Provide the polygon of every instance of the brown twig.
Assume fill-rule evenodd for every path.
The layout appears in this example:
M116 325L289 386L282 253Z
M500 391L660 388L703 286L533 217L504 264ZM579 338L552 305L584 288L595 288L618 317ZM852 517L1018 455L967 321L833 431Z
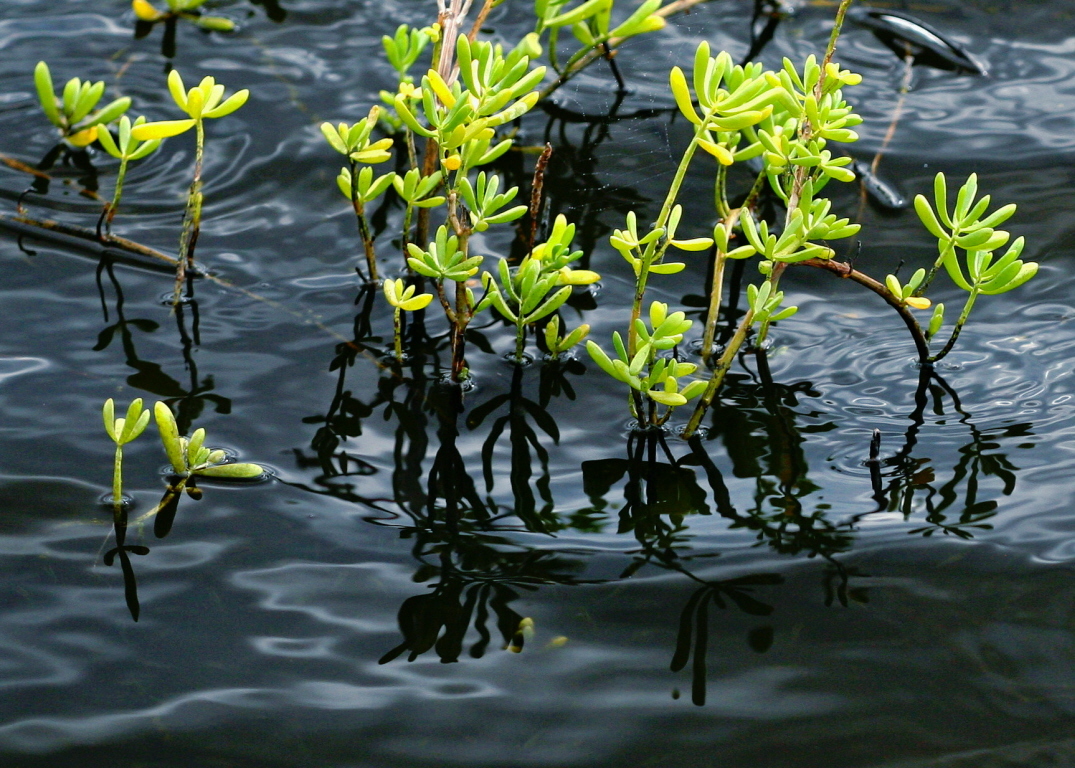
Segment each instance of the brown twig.
M547 142L536 164L532 182L531 198L529 210L530 220L530 229L528 247L528 253L532 253L534 248L544 195L543 192L544 178L548 163L553 152L552 144Z
M816 258L800 262L804 265L824 270L839 277L851 280L869 289L881 297L900 315L912 336L921 363L925 364L930 360L929 348L922 330L913 314L907 305L892 294L884 284L856 270L849 264L833 260Z

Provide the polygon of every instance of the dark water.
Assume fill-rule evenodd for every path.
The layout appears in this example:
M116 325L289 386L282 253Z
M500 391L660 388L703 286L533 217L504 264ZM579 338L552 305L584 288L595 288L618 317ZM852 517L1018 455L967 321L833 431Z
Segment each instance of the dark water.
M190 82L206 74L253 93L248 106L209 128L206 217L198 256L234 287L199 282L196 305L168 314L168 275L118 264L110 274L75 249L2 235L0 358L0 583L0 751L10 766L1061 766L1075 764L1075 490L1071 191L1075 183L1075 18L1067 2L936 2L907 7L988 64L987 78L920 68L880 172L906 196L926 190L937 169L958 177L977 170L984 190L1021 207L1011 226L1043 269L1028 287L980 302L957 350L922 389L903 326L876 298L821 274L791 270L784 283L800 315L776 329L765 378L753 356L736 369L704 443L667 442L672 458L628 438L624 400L591 365L507 367L510 333L494 325L480 332L495 354L470 354L479 384L454 425L439 418L434 358L446 362L444 347L415 362L404 381L375 364L391 333L390 315L378 299L367 317L357 285L354 222L333 184L338 162L315 126L322 120L358 119L390 80L378 38L401 22L428 23L432 3L288 0L218 5L243 26L229 38L179 27L175 64ZM600 341L622 324L631 283L606 236L629 208L653 215L687 131L670 116L665 74L704 37L739 58L748 51L752 3L724 0L701 6L618 56L632 92L618 104L607 68L595 67L522 124L521 144L556 144L547 184L551 209L575 219L591 266L605 275L598 298L565 314L591 323ZM31 67L46 57L58 82L76 74L115 83L153 118L171 118L158 31L135 42L128 3L7 0L0 11L0 153L33 165L52 147L52 135L32 96ZM165 399L238 456L272 466L275 480L247 487L209 485L201 502L185 500L166 539L147 524L127 537L152 551L132 559L142 613L132 622L119 565L106 566L111 514L97 502L108 489L112 447L100 427L100 404L108 397ZM173 253L191 159L189 143L175 139L131 172L117 233ZM866 77L852 97L867 121L854 153L868 161L879 148L896 101L902 63L867 30L849 25L838 58ZM885 213L867 206L857 266L875 275L926 263L932 243L911 212ZM99 205L78 192L87 185L110 195L115 163L95 155L97 174L58 165L47 193L29 196L30 211L91 227ZM834 8L818 2L782 22L760 56L769 65L822 49ZM147 436L128 449L126 477L139 514L160 498L162 454ZM653 298L690 305L705 272L701 264L653 285ZM711 184L701 169L687 180L687 221L706 221ZM31 178L0 165L0 196L8 213ZM511 38L527 8L501 5L488 25ZM878 488L864 462L873 429L883 431ZM500 170L525 184L533 155L510 155ZM537 629L518 654L504 650L524 617ZM511 232L479 241L488 254L509 252ZM845 215L859 206L856 190L834 194ZM386 254L400 211L391 209L381 243Z

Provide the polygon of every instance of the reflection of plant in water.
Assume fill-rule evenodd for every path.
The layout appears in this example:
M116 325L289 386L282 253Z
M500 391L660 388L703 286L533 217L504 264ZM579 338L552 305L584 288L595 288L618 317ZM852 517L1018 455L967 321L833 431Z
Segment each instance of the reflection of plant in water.
M871 463L871 478L878 511L901 511L907 520L915 514L916 499L925 506L925 525L908 532L928 537L940 533L964 539L972 538L975 532L993 528L987 521L995 515L998 505L995 499L980 500L980 482L983 477L997 477L1002 483L1002 494L1008 496L1014 491L1017 469L1004 454L994 452L1000 446L996 439L1019 437L1029 433L1027 424L1016 424L982 432L973 422L971 414L964 409L957 393L935 370L923 367L915 397L916 406L909 418L912 422L904 437L904 444L895 455ZM933 398L933 412L939 416L945 415L943 402L946 395L951 401L953 411L968 428L971 440L959 449L960 457L947 481L939 486L929 459L914 457L913 452L918 443L918 433L924 422L930 394ZM958 488L965 483L965 492L961 495ZM949 514L958 510L958 516L953 520ZM884 481L886 475L891 478L886 487ZM886 472L881 467L892 468Z
M508 406L507 413L494 420L481 450L486 492L492 492L494 485L494 468L493 457L495 446L506 428L510 433L510 468L509 479L515 514L530 531L549 533L562 526L553 511L554 504L550 489L549 455L531 424L531 419L554 443L559 441L559 430L553 417L539 404L523 396L522 389L524 368L515 367L510 392L496 396L474 408L467 417L467 426L472 430L478 428L489 416L504 405ZM539 511L530 481L534 464L530 449L537 457L540 474L535 484L543 503Z
M675 650L669 667L673 673L683 670L693 655L692 674L692 702L700 707L706 703L707 661L709 622L709 606L712 604L725 611L730 603L746 614L761 617L771 615L773 607L753 597L754 588L783 584L783 578L778 574L761 574L744 576L720 581L705 582L682 570L677 569L704 585L693 593L681 613ZM759 653L767 650L772 641L772 628L764 627L751 633L749 640L752 647Z

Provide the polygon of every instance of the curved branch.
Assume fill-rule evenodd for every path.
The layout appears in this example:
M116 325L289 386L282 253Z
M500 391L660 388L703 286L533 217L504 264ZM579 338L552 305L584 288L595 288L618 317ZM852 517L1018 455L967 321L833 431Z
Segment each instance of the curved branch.
M799 262L804 265L822 269L842 278L849 279L869 289L885 300L902 318L913 338L920 361L923 365L931 364L928 343L916 319L910 309L890 292L884 284L856 270L849 264L833 260L817 258Z

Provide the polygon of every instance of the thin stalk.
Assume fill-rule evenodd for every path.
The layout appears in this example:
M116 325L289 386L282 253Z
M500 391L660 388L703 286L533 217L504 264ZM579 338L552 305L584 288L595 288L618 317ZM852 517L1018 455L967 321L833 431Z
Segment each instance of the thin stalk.
M401 250L405 258L407 254L407 246L409 242L414 207L411 203L407 203L405 211L402 229ZM406 266L408 274L413 274L413 271L407 261Z
M847 11L851 4L852 0L842 0L837 12L833 28L831 32L830 37L823 62L821 66L822 72L824 72L826 65L830 63L834 54L838 38L840 36ZM825 79L821 78L818 85Z
M356 161L350 159L351 185L351 198L365 255L370 282L379 282L379 277L376 262L376 254L372 235L369 229L364 210L364 203L358 190L358 165Z
M628 330L628 353L633 356L637 346L637 335L634 322L640 318L642 305L648 281L649 267L658 261L667 247L667 242L663 249L659 249L657 243L653 242L648 244L643 254L641 268L636 281L636 288L632 304L631 320ZM684 152L658 217L653 228L665 227L696 149L700 128Z
M730 368L735 359L739 349L745 341L749 329L753 324L754 311L749 309L742 319L735 333L715 366L710 380L682 434L688 439L694 435L723 382L725 375Z
M978 293L977 285L975 286L970 293L953 331L948 341L940 352L928 359L928 363L935 363L947 355L954 346L958 338L963 327L967 320L976 300Z
M517 323L515 357L516 362L520 363L523 361L525 345L525 339L526 327L524 323L520 307L519 317Z
M114 194L111 202L107 204L98 221L96 230L98 238L103 242L111 238L111 224L117 212L122 193L128 162L128 158L124 156L121 161L117 176Z
M394 346L395 356L397 360L402 361L403 357L401 338L401 309L398 307L394 307L393 327L394 331Z
M204 122L199 119L196 123L196 145L194 174L187 201L180 241L175 285L173 293L173 306L178 304L181 291L186 281L186 272L194 267L194 253L200 230L200 223L202 207L202 178L204 147Z
M123 454L121 445L117 444L115 454L112 492L113 498L112 502L114 510L118 514L122 507L122 458Z

